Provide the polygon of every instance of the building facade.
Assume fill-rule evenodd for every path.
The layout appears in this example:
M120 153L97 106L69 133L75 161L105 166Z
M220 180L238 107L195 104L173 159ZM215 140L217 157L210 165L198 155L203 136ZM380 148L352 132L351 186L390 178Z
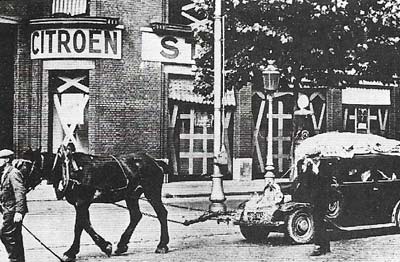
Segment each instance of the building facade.
M13 149L20 153L29 146L51 152L55 152L60 144L74 143L78 151L94 154L117 154L143 150L160 159L168 159L171 169L169 181L206 179L213 171L213 105L209 100L193 93L193 70L195 47L190 24L202 20L193 11L192 1L164 0L145 1L107 0L43 0L21 1L14 0L0 4L0 55L2 60L0 74L0 146ZM357 87L316 87L306 83L296 100L291 90L281 90L275 94L273 106L274 163L279 174L284 175L290 168L290 158L292 122L304 117L304 129L308 132L299 133L300 137L330 131L369 132L399 139L399 92L397 86L383 86L378 83L361 83ZM229 159L225 178L243 180L262 178L266 152L267 116L265 98L261 92L249 85L236 92L226 92L223 100L224 110L222 140Z

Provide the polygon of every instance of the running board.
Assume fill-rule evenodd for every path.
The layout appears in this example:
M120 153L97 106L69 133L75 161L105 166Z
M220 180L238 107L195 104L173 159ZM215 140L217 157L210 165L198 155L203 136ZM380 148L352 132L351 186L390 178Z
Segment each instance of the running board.
M385 228L396 227L396 223L387 223L383 224L367 225L357 226L343 227L338 225L330 220L327 219L329 223L330 223L335 227L341 230L346 231L360 231L365 230L380 229Z

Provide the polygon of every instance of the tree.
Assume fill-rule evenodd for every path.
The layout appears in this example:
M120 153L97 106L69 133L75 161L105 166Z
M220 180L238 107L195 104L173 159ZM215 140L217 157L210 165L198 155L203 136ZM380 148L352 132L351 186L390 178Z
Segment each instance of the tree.
M226 87L238 89L250 83L256 86L262 87L261 68L267 66L267 60L274 60L281 71L281 87L292 88L296 102L301 82L306 79L317 86L339 87L365 80L381 81L383 83L393 82L395 77L399 76L400 66L399 38L400 28L400 3L396 0L224 0L225 36L225 77ZM209 96L213 89L213 24L214 0L193 0L196 4L198 12L208 18L207 22L198 25L195 29L195 35L200 49L196 60L197 70L195 91ZM292 138L297 131L297 121L293 121Z
M328 86L339 86L353 81L372 80L388 83L393 81L393 76L398 76L400 68L399 38L400 28L400 4L395 0L253 0L224 0L225 31L225 63L227 87L239 89L248 83L261 84L261 67L267 65L267 60L275 60L282 73L281 82L297 89L302 79L306 79L317 85ZM207 95L212 91L213 71L213 36L212 27L214 2L210 0L192 0L196 3L198 12L210 19L196 28L195 32L200 49L196 62L198 69L196 91Z

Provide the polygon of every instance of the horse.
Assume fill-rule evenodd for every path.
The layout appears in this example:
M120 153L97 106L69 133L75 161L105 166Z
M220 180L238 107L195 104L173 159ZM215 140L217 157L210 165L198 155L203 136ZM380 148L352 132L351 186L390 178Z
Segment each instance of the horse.
M138 223L142 219L142 214L139 208L139 198L143 194L156 212L161 228L160 240L155 251L157 253L168 253L169 235L167 221L167 211L162 203L161 194L164 172L158 161L145 153L133 153L114 156L98 156L77 152L69 153L65 146L61 145L56 154L34 150L30 154L35 167L35 172L40 174L41 179L46 179L53 185L58 199L65 198L67 202L74 206L76 213L73 242L69 249L63 254L63 261L75 261L76 257L80 250L80 240L82 231L85 230L91 237L97 246L109 257L112 253L112 244L99 235L92 227L89 216L89 208L92 203L113 203L125 200L131 221L121 236L114 254L119 256L127 251L129 241Z

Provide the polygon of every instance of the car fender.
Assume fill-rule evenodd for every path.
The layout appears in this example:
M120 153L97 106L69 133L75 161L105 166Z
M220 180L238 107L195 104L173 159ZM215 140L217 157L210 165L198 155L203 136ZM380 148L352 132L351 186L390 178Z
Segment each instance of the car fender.
M400 200L399 200L394 207L392 212L391 221L392 223L396 223L397 226L400 226L397 224L396 217L396 213L399 209L400 204Z
M294 211L302 208L306 208L311 209L312 207L313 206L309 203L299 202L287 202L283 204L279 207L279 209L280 211L285 213L289 212L293 212Z
M312 209L312 205L309 203L299 202L295 202L292 201L284 203L283 204L279 206L279 207L274 213L274 219L277 220L284 220L287 214L289 214L297 210L302 209L307 209L311 210Z

